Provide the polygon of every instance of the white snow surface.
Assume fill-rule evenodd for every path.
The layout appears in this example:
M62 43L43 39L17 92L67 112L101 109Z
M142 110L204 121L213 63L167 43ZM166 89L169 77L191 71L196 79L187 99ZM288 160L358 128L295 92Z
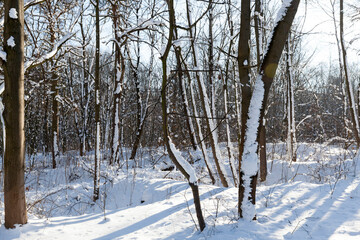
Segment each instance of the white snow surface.
M15 8L11 8L9 11L9 17L13 19L18 19L18 13L16 9Z
M6 61L7 57L7 53L1 50L0 51L0 58L4 61Z
M35 155L33 171L26 171L26 194L29 220L27 224L8 230L3 227L4 218L3 192L0 190L0 240L24 239L28 240L47 239L87 240L92 239L106 240L111 239L204 239L215 240L222 239L257 240L304 239L357 240L360 236L360 171L356 171L355 166L360 163L355 150L351 147L346 150L341 147L327 144L310 144L300 143L297 151L298 161L291 164L285 160L286 143L269 143L268 166L269 172L267 181L257 187L257 221L237 220L237 189L208 185L203 182L206 178L199 162L194 167L202 182L199 186L201 202L207 227L201 234L195 227L190 212L196 221L196 215L189 186L178 171L161 171L158 164L154 169L150 159L157 159L164 154L163 148L155 149L141 149L143 153L150 151L143 155L144 168L127 170L109 166L103 161L101 168L102 176L100 184L101 198L94 204L91 199L93 192L93 179L88 169L92 169L93 157L90 152L87 157L81 158L73 151L61 158L57 169L43 168L51 162L51 158L43 155ZM163 163L172 164L167 156ZM128 154L132 149L125 149L123 154ZM338 166L344 169L338 171Z
M11 35L7 41L7 45L13 48L16 46L14 37L12 36Z

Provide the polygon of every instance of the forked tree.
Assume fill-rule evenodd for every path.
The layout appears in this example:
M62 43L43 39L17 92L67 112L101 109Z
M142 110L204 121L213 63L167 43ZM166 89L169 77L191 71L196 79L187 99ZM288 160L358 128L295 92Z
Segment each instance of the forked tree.
M257 155L259 134L261 125L265 114L265 110L270 89L275 76L276 70L290 30L292 23L297 11L300 0L292 0L290 1L284 1L278 15L274 29L258 74L251 97L249 108L247 115L244 149L242 156L241 168L240 169L241 181L239 185L239 217L249 219L256 219L255 207L256 187L256 183L258 171L257 163L258 157Z

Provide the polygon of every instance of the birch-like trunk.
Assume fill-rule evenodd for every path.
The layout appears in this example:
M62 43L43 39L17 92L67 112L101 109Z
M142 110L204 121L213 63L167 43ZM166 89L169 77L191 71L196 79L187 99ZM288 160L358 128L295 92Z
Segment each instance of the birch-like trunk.
M93 200L95 201L99 199L99 194L100 172L100 158L101 160L100 153L100 25L99 10L100 12L99 5L99 0L96 0L95 4L96 26L96 38L95 61L95 131L96 129L95 144L94 167L94 189Z
M290 44L290 39L289 37L286 46L286 69L288 81L287 82L287 110L288 126L287 145L288 157L289 161L291 161L295 162L296 160L296 134L295 121L294 98L294 88L293 77L292 60Z

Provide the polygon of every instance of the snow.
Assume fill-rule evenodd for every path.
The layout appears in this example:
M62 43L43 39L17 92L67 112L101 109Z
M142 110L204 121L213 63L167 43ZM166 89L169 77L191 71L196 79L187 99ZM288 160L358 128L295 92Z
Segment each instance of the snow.
M6 61L7 57L7 56L6 52L5 52L1 50L0 51L0 58L4 61Z
M12 36L11 35L7 41L7 45L13 48L16 46L14 37Z
M55 130L53 133L53 144L55 156L58 156L59 153L58 142L57 132Z
M291 164L280 157L286 149L286 144L278 143L267 146L275 151L269 157L269 180L257 187L257 221L237 220L237 188L225 188L203 184L198 185L207 228L201 233L196 229L190 215L196 216L190 188L186 182L173 180L181 176L174 171L170 173L169 179L164 179L165 172L152 168L149 153L146 157L147 163L145 169L137 169L135 174L103 164L102 172L111 182L101 179L101 197L97 204L92 204L92 174L88 172L86 166L90 166L93 159L79 158L77 165L65 164L66 155L60 162L57 169L38 168L44 159L44 155L38 155L35 162L38 162L37 170L27 173L26 184L28 188L26 192L29 214L28 224L7 231L2 224L0 228L0 240L17 239L33 240L38 239L170 239L207 239L211 240L226 239L343 239L355 240L359 238L360 218L359 203L360 197L360 171L353 172L353 165L359 164L354 152L339 147L322 144L302 144L298 147L300 152L298 162ZM338 173L334 164L344 167L343 175L334 188L334 176ZM3 224L3 192L0 192L0 223ZM155 157L163 156L163 152L159 149L154 151ZM315 177L317 172L324 181L317 181ZM283 178L284 174L288 175L288 181Z
M287 10L290 6L293 0L283 0L282 3L282 5L279 11L278 12L275 22L277 23L277 22L281 21L286 14L287 12Z
M256 140L259 124L260 116L260 112L264 96L264 85L262 80L262 76L260 73L255 83L254 89L249 108L249 118L247 122L247 129L245 135L244 151L242 159L241 170L244 175L243 177L245 190L244 191L244 200L242 204L243 213L243 217L248 220L252 220L255 215L255 208L253 204L248 200L251 195L251 177L256 175L258 168L258 161L257 150L258 144Z
M18 13L16 9L15 8L11 8L9 11L9 17L13 19L18 19Z
M181 153L175 146L172 142L170 138L169 139L169 143L171 151L172 151L176 158L178 162L186 172L189 176L189 182L192 183L197 183L197 179L195 171L189 163L182 157Z
M34 65L36 65L44 62L50 59L55 56L61 46L73 36L73 33L68 33L58 42L56 43L51 51L43 55L39 58L35 60L30 60L25 62L24 65L24 71L25 73L27 69Z

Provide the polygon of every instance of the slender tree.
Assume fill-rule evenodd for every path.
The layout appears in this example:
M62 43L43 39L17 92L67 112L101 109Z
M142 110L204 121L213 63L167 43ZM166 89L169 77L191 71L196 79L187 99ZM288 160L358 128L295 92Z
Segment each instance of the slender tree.
M359 121L356 109L355 102L354 94L352 85L350 81L348 70L347 57L347 53L346 46L344 38L344 1L340 0L340 42L342 54L343 66L343 72L345 83L346 88L346 92L348 96L349 105L350 109L350 114L352 122L353 128L353 132L357 145L358 149L360 146L360 128Z
M95 22L96 26L96 38L95 61L95 126L96 130L95 143L94 169L94 189L93 200L96 201L99 197L99 193L100 171L100 22L99 13L100 11L99 0L96 0L95 5L95 10L96 18Z
M167 86L167 59L171 48L174 35L173 33L175 29L175 12L173 2L173 0L167 0L168 7L169 17L170 26L169 24L169 32L168 41L166 45L165 49L161 56L162 66L162 86L161 91L162 113L163 124L162 125L164 137L164 141L170 158L176 166L178 168L188 181L189 185L191 188L193 195L196 212L200 229L200 231L203 231L206 225L202 213L200 201L199 191L196 178L195 171L187 161L183 158L178 150L177 150L169 137L168 119L167 106L167 96L166 92Z

